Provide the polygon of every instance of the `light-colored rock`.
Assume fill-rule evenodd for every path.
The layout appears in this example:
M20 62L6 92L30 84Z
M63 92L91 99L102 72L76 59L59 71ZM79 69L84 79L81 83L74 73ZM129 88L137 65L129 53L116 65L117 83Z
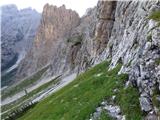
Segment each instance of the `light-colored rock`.
M142 96L142 94L139 99L140 99L140 101L141 109L146 112L148 112L152 110L152 107L150 98L146 96Z
M114 105L110 104L105 100L106 101L102 101L100 106L96 108L96 110L92 115L91 113L90 117L91 115L90 120L98 120L99 119L101 114L102 114L102 111L105 111L107 115L108 115L114 119L119 120L125 120L125 115L122 115L121 111L119 106Z
M118 1L116 5L115 15L115 19L114 24L112 30L111 36L106 47L107 57L112 59L111 60L110 69L114 68L117 64L119 62L124 65L121 69L121 73L128 73L129 75L129 80L132 84L134 86L138 88L141 95L142 94L147 93L147 98L146 96L140 97L140 101L141 107L143 110L148 111L153 110L153 105L151 97L152 97L154 91L153 90L157 85L160 86L159 81L160 81L158 65L156 65L156 60L160 59L159 49L160 51L159 42L159 38L160 30L159 32L160 27L156 27L157 23L156 21L148 19L147 18L155 9L159 11L159 6L160 6L158 1L143 2L133 1L125 1L127 2Z

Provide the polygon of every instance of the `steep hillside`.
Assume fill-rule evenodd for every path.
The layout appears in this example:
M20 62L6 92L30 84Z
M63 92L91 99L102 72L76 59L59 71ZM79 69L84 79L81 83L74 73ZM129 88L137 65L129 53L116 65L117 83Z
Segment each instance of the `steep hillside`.
M99 107L102 101L105 100L111 105L117 104L117 105L121 106L121 112L123 112L119 114L125 115L126 119L130 120L131 119L141 119L142 117L142 113L140 110L140 108L138 100L138 91L137 89L130 86L128 88L124 89L125 85L125 81L127 80L127 75L125 74L117 75L118 71L119 71L121 67L120 63L114 70L108 71L109 66L109 62L104 62L95 66L96 67L90 69L84 73L79 75L73 82L56 93L50 96L41 102L37 104L34 108L28 111L25 115L20 118L20 120L55 120L59 120L63 119L68 120L89 120L92 115L91 114L95 111L97 107ZM111 113L115 118L120 117L117 119L122 119L123 116L118 115L114 115L114 110L110 111L106 109L107 110L103 109L105 110L107 114L105 114L106 117L111 119ZM116 98L112 99L113 96L116 96ZM131 99L134 97L136 99Z

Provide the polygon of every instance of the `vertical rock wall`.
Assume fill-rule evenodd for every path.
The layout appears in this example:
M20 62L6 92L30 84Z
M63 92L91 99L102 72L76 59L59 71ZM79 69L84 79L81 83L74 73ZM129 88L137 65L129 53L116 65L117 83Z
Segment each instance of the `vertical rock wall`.
M131 83L139 89L140 95L140 103L142 110L150 114L151 113L156 113L157 109L153 104L153 100L152 98L155 93L154 91L160 91L160 66L158 62L156 62L160 60L160 44L159 46L160 38L160 27L158 26L158 22L148 18L155 11L160 11L160 2L158 1L147 1L143 2L137 1L128 1L122 2L118 1L117 4L115 14L115 21L112 30L111 36L107 45L107 47L105 53L109 58L111 55L111 63L110 68L112 68L116 65L118 61L122 62L123 66L120 72L127 72L129 75L129 79Z

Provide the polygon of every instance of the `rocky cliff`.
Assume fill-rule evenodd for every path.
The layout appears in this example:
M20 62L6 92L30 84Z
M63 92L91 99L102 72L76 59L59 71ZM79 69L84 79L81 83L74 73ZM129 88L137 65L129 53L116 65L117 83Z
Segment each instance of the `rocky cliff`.
M19 74L21 78L39 70L41 68L49 64L51 68L47 71L53 75L60 74L65 74L65 72L74 72L72 71L80 72L97 63L106 59L111 59L110 69L114 68L118 63L123 65L119 73L127 73L129 77L128 83L132 84L132 86L137 88L140 94L139 99L142 111L147 112L146 119L148 119L152 116L157 117L159 113L158 107L154 103L154 99L159 101L160 85L160 32L159 23L160 19L159 15L160 7L160 1L147 1L143 2L137 1L124 1L126 2L118 1L99 1L97 6L95 8L88 10L87 14L81 18L74 12L70 10L66 10L64 6L58 8L54 6L45 5L40 26L37 35L36 34L34 45L31 51L23 61L19 69Z
M36 31L39 24L40 18L40 14L34 10L33 10L30 8L23 9L19 11L15 5L7 5L1 7L1 18L2 16L1 23L2 21L1 29L2 37L1 35L2 47L2 71L7 69L16 63L18 59L21 59L30 48L31 48L34 36L35 36Z
M160 39L159 34L160 34L159 21L154 15L158 11L160 11L160 2L158 1L142 2L134 1L122 2L118 1L116 6L113 27L111 31L111 35L108 42L106 49L101 56L105 56L111 59L110 70L119 62L123 64L120 72L122 73L124 72L129 74L129 82L134 86L139 89L140 96L139 100L140 100L141 109L148 113L148 120L150 116L158 115L158 109L155 105L153 96L156 94L158 96L160 92L160 68L159 70L160 65L158 61L160 60L160 48L159 43ZM160 98L157 96L156 100ZM158 14L157 17L158 19Z
M50 72L53 71L53 73L58 72L56 73L60 73L59 71L64 69L65 66L64 66L66 58L65 58L67 54L66 55L67 49L66 51L67 46L66 46L65 42L70 33L70 31L78 25L80 20L79 16L76 12L69 9L66 9L64 5L60 7L53 6L48 4L47 3L44 7L42 15L41 23L40 25L34 41L34 45L23 61L18 72L18 77L27 76L39 70L45 66L50 64ZM52 68L51 64L55 65L56 66Z
M129 82L130 82L139 89L140 95L140 103L142 110L148 113L152 114L157 113L157 109L154 105L153 101L153 97L155 94L159 94L160 86L160 65L158 61L160 60L160 45L159 47L160 38L159 33L160 35L160 29L158 25L159 23L158 21L151 17L155 12L160 11L160 3L159 1L141 2L130 1L126 2L117 2L117 4L115 14L115 21L112 30L111 36L109 41L107 45L107 50L106 54L107 56L111 56L111 61L112 61L110 66L111 68L115 66L118 61L122 62L123 66L120 72L127 72L129 75ZM155 93L156 90L159 93Z
M18 77L21 78L28 76L32 73L36 72L44 67L44 66L49 65L50 67L48 73L52 75L67 74L73 72L80 72L85 70L94 64L95 60L99 58L99 56L102 52L107 44L108 41L111 34L110 30L113 26L114 16L116 2L111 3L109 4L99 3L98 7L102 5L102 8L96 7L92 9L88 9L87 13L81 18L78 17L78 14L70 10L65 9L65 5L58 8L55 6L45 5L44 8L40 27L36 36L33 48L28 55L23 61L19 69L18 73ZM107 14L108 17L104 16L103 15L105 11L108 11ZM106 8L107 5L107 9Z

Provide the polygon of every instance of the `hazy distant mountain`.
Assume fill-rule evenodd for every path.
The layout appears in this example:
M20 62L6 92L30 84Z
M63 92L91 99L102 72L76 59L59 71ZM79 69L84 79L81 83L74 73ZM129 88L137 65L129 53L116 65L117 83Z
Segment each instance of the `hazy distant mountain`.
M30 8L23 9L19 11L15 5L7 5L1 7L2 14L1 17L2 17L1 22L1 35L2 47L2 71L7 69L16 63L18 59L20 59L25 56L26 51L28 51L32 45L33 39L35 35L40 20L41 14L34 10Z
M37 29L40 21L41 15L41 14L34 10L30 8L23 9L19 11L15 5L7 5L1 7L1 45L2 51L1 55L2 65L1 69L2 71L2 86L7 85L13 81L15 73L15 69L28 51L32 46L32 45L35 35Z

